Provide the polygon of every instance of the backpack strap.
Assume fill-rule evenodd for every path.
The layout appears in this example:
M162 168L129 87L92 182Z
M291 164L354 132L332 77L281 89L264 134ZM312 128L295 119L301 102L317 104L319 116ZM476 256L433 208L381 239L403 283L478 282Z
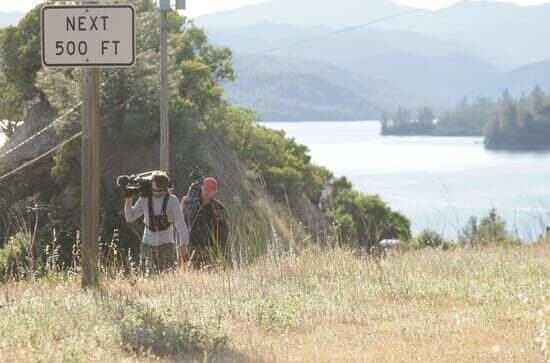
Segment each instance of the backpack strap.
M148 197L148 208L149 220L149 224L148 228L152 231L156 231L156 227L154 223L154 214L152 198L153 198L152 195Z
M168 192L166 192L164 197L162 206L161 211L161 215L166 215L168 200L169 202L170 193Z

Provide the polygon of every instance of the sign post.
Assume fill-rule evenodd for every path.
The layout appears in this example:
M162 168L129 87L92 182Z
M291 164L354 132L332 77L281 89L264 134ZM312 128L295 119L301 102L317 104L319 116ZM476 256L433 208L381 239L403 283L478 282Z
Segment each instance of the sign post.
M99 93L100 67L127 67L135 64L135 11L131 5L89 5L55 6L46 5L42 7L41 15L42 49L42 64L47 67L84 67L82 89L82 106L81 175L81 228L82 250L82 288L99 287L98 242L99 238L100 162L100 138Z
M99 102L99 68L85 68L82 87L82 95L83 99L82 110L81 173L81 229L82 251L82 287L99 287L98 245L99 235L99 217L100 211L99 207L100 161L100 137Z

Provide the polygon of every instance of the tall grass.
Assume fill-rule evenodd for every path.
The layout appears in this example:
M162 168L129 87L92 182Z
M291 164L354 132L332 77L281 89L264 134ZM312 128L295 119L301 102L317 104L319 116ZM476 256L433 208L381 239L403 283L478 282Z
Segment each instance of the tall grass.
M531 245L447 250L429 248L386 256L375 255L341 246L337 228L313 245L301 225L286 221L266 205L257 205L264 213L233 215L230 245L232 268L212 262L212 269L195 270L188 265L174 272L161 275L143 276L130 251L120 249L116 230L111 240L100 244L100 270L103 275L101 291L80 290L81 267L80 242L77 233L70 262L60 262L55 230L42 256L37 253L33 223L26 223L0 252L0 264L5 263L7 282L0 285L0 355L4 361L125 361L129 360L242 361L492 361L527 362L548 361L550 240Z
M427 249L379 258L340 248L312 247L278 253L276 257L266 252L250 264L238 264L232 269L202 271L190 269L160 276L116 275L104 280L100 292L83 292L80 288L79 274L51 273L45 278L25 281L13 281L0 285L0 355L6 361L97 361L124 361L138 358L146 360L231 361L477 361L542 362L548 359L550 243L545 242L529 246L443 251L439 249Z

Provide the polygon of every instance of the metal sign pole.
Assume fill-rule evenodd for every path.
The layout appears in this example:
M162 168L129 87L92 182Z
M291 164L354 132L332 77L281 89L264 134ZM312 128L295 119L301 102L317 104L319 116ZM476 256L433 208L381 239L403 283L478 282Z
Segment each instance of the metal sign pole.
M99 84L100 72L98 68L84 68L82 91L82 126L81 159L82 186L81 195L81 217L82 261L83 272L82 281L82 288L99 287L98 247L99 233L99 216L100 152L100 131L99 108Z
M169 4L167 9L161 5L160 13L161 17L161 80L160 113L161 117L160 126L160 169L169 173L169 130L168 107L168 71L167 38L167 13L169 9Z

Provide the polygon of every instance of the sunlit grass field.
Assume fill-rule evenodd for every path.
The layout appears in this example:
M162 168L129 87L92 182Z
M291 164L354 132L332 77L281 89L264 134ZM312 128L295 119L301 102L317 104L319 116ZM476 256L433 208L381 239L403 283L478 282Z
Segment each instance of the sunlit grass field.
M0 356L2 361L196 361L293 362L544 362L549 360L548 333L550 310L550 242L530 246L446 251L431 248L378 258L362 255L350 250L312 247L300 252L266 256L247 267L213 271L184 270L159 276L124 276L102 279L102 291L82 292L79 274L57 273L32 281L10 282L0 285Z

